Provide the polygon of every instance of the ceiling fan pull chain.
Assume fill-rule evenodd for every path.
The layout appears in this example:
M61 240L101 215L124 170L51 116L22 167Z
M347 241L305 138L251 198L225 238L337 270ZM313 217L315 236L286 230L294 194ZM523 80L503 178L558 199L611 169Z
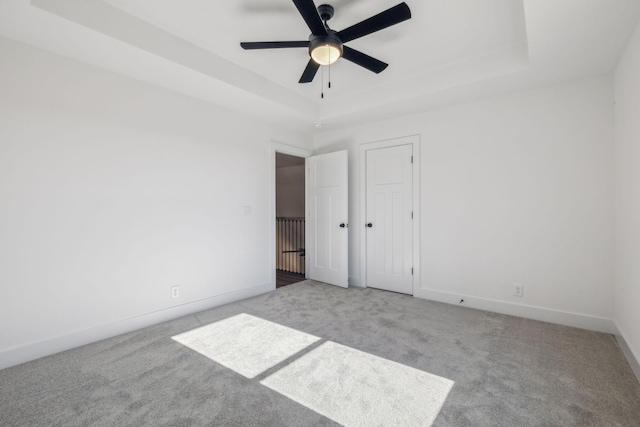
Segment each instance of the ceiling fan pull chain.
M329 64L328 67L328 87L330 90L331 86L331 64Z
M324 67L321 66L321 99L324 99Z

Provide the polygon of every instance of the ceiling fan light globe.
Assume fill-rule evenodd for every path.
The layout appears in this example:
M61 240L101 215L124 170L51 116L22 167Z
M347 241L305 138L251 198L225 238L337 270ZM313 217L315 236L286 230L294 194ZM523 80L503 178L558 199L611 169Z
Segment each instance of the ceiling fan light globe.
M342 51L338 46L326 43L326 44L315 46L310 53L312 58L317 64L322 65L329 65L334 63L341 57Z
M328 35L311 35L309 39L309 54L313 62L319 65L330 65L337 61L343 54L343 46L341 41L334 31L330 30Z

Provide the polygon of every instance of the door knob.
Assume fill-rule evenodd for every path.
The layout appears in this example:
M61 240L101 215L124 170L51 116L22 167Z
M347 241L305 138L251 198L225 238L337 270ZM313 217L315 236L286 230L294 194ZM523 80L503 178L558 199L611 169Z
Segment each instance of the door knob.
M341 222L340 227L343 228L348 227L348 224L342 223Z
M366 227L371 228L373 226L372 223L368 223L367 222Z

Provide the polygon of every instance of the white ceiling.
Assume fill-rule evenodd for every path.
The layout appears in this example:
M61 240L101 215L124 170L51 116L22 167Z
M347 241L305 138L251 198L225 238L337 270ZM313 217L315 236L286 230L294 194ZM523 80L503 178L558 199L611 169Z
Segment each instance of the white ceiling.
M386 70L377 75L342 59L331 67L331 89L320 99L322 71L310 85L297 83L308 60L307 49L287 49L247 51L240 48L239 41L306 40L310 32L291 0L180 0L1 0L0 5L0 34L141 80L307 132L318 131L312 124L323 121L322 131L384 118L579 78L610 73L614 68L640 16L640 0L406 0L412 11L412 19L346 44L390 64ZM333 29L340 30L397 4L398 0L327 0L337 10L329 24Z

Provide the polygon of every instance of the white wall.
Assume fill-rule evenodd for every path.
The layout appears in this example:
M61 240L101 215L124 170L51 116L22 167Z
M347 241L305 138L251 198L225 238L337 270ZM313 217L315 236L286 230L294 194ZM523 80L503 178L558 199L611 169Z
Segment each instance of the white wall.
M614 76L615 99L616 193L616 267L615 316L618 327L635 356L636 360L640 362L640 78L640 25L635 31L616 69Z
M360 276L359 261L360 215L358 146L363 143L415 134L421 138L421 236L421 282L415 290L416 295L457 303L462 295L470 305L536 318L536 307L545 308L542 319L605 330L612 329L614 267L613 94L610 76L546 88L386 121L370 125L316 135L317 153L348 148L350 159L350 248L350 277L356 282ZM525 285L524 298L511 296L514 282Z
M274 286L270 277L274 266L268 263L271 198L269 188L270 138L300 145L306 137L259 123L232 112L0 37L0 261L0 357L5 365L51 350L66 348L64 344L46 346L41 343L65 339L91 329L172 309L200 301L215 301L215 297L261 292ZM170 299L170 287L180 285L181 297ZM251 206L251 216L244 216L244 206Z
M18 350L100 327L249 290L269 287L272 268L268 261L270 216L269 163L271 138L298 146L308 138L250 120L244 116L18 43L0 37L0 287L0 359L6 364L8 354L30 355ZM614 316L614 215L613 90L610 77L602 77L316 135L317 153L347 148L350 156L350 277L359 279L359 144L413 134L421 135L421 281L418 291L426 297L492 301L510 305L525 316L536 307L598 319ZM640 68L638 30L616 72L617 189L618 251L615 316L637 358L640 340L638 255L640 251L638 151L640 90L634 77ZM525 298L511 297L511 284L525 284ZM169 299L169 287L181 285L181 298ZM245 217L243 206L251 206L252 216Z
M305 166L303 165L276 168L276 216L288 218L305 218Z

